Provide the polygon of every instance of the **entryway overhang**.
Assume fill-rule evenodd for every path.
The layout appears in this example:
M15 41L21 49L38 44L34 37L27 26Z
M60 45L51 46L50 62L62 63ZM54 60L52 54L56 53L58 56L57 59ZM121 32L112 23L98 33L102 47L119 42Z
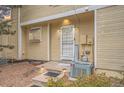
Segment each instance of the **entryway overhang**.
M24 21L26 22L21 22L21 24L19 25L23 26L32 24L36 23L43 22L56 19L69 16L73 15L87 12L92 11L98 9L104 8L107 7L111 6L109 5L89 5L91 6L82 7L84 8L79 8L69 11L63 13L59 13L54 15L44 17L32 20Z

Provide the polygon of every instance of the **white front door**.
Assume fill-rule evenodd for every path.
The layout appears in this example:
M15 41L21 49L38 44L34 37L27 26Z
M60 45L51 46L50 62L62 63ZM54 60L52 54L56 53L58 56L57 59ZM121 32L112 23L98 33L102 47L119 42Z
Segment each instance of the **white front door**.
M61 41L60 39L61 47L61 59L70 60L72 60L74 56L74 26L70 25L69 26L65 26L61 27Z

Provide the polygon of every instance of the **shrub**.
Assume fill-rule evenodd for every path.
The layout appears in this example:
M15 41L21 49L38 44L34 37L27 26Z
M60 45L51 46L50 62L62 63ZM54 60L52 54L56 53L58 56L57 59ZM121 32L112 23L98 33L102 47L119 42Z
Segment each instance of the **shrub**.
M64 81L62 79L58 80L54 80L54 78L50 78L49 80L48 78L48 82L47 85L50 87L64 87Z
M73 86L80 87L106 87L111 86L110 78L107 77L107 75L106 77L104 73L100 74L96 74L98 75L94 74L90 76L88 76L82 79L81 78L74 82L73 85Z
M65 76L61 79L56 80L52 79L49 79L48 82L48 86L51 87L107 87L111 86L111 83L110 78L109 78L103 73L101 74L95 74L88 76L83 77L85 78L77 78L77 80L75 81L69 81L67 77Z

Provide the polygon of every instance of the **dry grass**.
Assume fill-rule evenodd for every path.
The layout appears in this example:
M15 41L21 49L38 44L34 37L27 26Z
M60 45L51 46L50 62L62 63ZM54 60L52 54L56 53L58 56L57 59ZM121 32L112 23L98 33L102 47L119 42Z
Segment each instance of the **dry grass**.
M35 67L27 62L21 62L23 63L18 63L6 65L0 65L0 86L7 87L24 87L32 83L32 78L38 74L35 69Z

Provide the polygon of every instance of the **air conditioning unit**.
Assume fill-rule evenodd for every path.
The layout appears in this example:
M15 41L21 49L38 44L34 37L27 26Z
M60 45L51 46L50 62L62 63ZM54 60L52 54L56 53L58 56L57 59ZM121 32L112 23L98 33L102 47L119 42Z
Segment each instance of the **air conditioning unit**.
M87 76L92 74L93 64L88 62L75 61L71 63L70 74L71 77L74 78L80 77Z
M36 28L32 28L29 32L29 41L32 43L40 43L41 41L41 36L42 32L41 34L42 30L41 27L34 27Z

